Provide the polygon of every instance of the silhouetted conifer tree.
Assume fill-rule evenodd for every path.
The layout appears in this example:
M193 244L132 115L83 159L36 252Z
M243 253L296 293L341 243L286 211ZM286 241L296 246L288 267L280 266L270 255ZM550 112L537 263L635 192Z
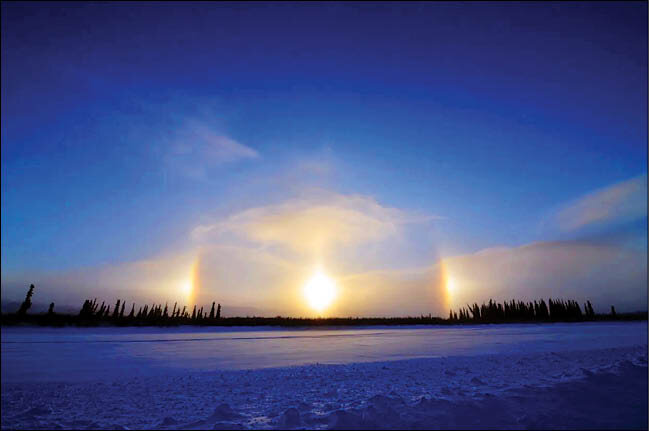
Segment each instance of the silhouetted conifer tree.
M584 304L585 313L588 318L594 318L594 311L592 305L588 299L585 305Z
M477 320L476 321L480 320L480 309L477 303L474 303L473 307L469 306L468 307L470 311L472 314L473 320Z
M48 315L53 315L54 313L54 304L55 306L54 302L52 302L49 307L48 311Z
M114 318L112 319L116 319L118 316L120 308L120 299L117 299L117 300L112 317Z
M209 319L212 320L215 318L215 302L213 302L211 308L210 314L209 315Z
M540 317L544 319L548 319L549 317L549 311L547 306L544 300L542 298L539 304L540 316Z
M89 307L89 300L86 299L84 302L82 307L79 313L79 317L84 316L88 313Z
M220 319L221 315L221 307L220 302L217 307L216 318L216 319Z
M18 315L25 315L32 304L31 299L35 286L31 284L26 295L25 299L21 304L18 311L17 312Z
M132 307L132 308L128 316L128 318L132 319L134 316L134 308L135 304L133 302Z
M122 319L124 315L125 307L125 301L123 301L121 307L120 313L119 314L119 318Z

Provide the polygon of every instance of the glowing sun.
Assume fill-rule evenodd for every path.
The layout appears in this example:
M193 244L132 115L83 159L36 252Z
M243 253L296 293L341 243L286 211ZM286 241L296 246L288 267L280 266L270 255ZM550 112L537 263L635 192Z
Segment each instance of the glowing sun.
M189 295L192 291L192 282L188 280L188 281L183 282L180 287L182 293L186 295Z
M310 307L320 312L324 310L332 302L336 295L336 287L334 281L320 270L317 270L315 274L308 280L304 286L304 295Z
M456 288L456 284L454 279L450 277L449 276L446 282L446 287L449 294L451 294L455 292Z

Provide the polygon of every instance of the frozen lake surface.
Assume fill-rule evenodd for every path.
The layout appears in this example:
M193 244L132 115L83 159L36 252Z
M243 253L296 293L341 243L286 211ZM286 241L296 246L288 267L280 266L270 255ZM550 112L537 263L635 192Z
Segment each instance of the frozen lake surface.
M448 356L579 350L633 346L647 343L647 321L641 322L616 322L457 326L443 327L381 327L329 329L264 329L211 327L137 328L2 328L2 381L55 381L64 376L65 381L95 379L104 377L149 375L187 370L201 371L266 368L310 364L337 364ZM43 358L47 358L47 367L43 367Z
M2 429L586 429L647 429L647 322L604 322L571 324L489 325L442 327L383 327L303 330L232 328L2 328Z

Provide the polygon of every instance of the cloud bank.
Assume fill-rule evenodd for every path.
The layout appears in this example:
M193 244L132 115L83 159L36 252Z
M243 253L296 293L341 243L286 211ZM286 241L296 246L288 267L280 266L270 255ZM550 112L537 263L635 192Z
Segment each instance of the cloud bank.
M558 212L557 219L559 228L564 231L576 230L591 225L611 224L631 221L647 216L647 178L646 174L595 191L574 201Z
M611 244L605 244L583 241L558 241L533 243L517 247L503 247L482 250L476 253L443 259L443 265L449 276L455 280L456 289L450 302L455 306L462 306L468 303L487 301L491 298L499 300L512 299L529 300L552 297L574 298L582 303L588 298L603 313L613 304L619 310L645 310L647 306L647 252L626 248Z
M317 195L306 198L292 199L279 204L252 208L230 216L224 220L197 227L193 232L194 239L216 241L228 234L239 235L257 244L278 245L299 253L305 253L312 256L325 254L334 247L354 247L365 243L380 241L398 234L401 226L411 223L424 222L436 217L413 214L399 209L382 206L370 197L358 195L344 195L319 191Z

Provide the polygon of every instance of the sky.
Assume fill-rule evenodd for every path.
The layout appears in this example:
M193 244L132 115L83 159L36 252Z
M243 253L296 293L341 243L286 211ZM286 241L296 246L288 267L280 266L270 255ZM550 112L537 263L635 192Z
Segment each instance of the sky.
M309 315L446 315L449 308L490 299L562 297L591 302L603 311L615 303L617 310L647 309L647 2L431 3L72 3L2 2L1 300L21 300L29 283L37 284L34 302L79 304L86 298L142 302L223 303L224 314ZM304 284L319 270L336 284L336 296L324 310L313 310L304 299Z

